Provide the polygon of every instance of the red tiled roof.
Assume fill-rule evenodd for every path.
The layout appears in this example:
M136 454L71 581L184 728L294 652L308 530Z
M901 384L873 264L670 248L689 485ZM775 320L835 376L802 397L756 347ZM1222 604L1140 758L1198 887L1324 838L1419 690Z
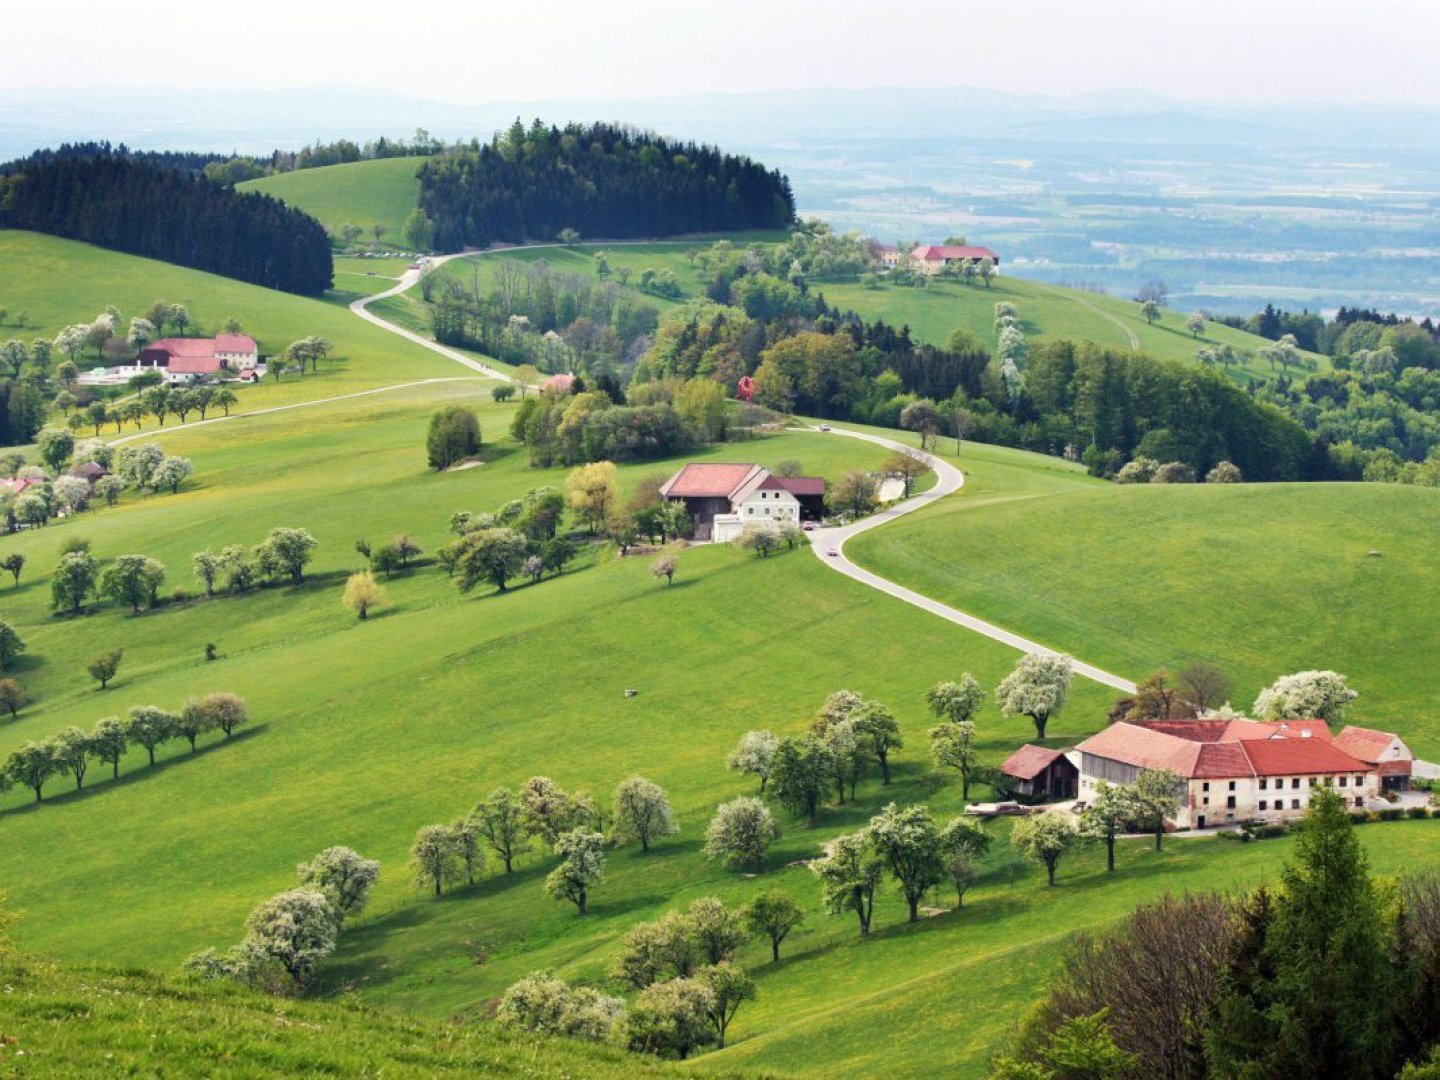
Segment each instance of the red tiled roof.
M244 354L257 352L257 345L254 339L248 335L223 333L216 336L213 347L215 353L237 353Z
M221 362L217 356L172 356L168 366L169 373L178 374L212 374L221 371Z
M751 464L715 463L692 463L686 465L660 489L662 496L669 498L727 498L747 480L759 466Z
M776 477L779 487L797 496L824 496L827 484L823 478L815 477Z
M1007 758L1001 767L1002 773L1023 780L1032 780L1064 754L1060 751L1037 746L1030 744L1025 744Z
M198 338L161 338L150 343L143 352L161 351L173 357L187 357L196 358L213 356L217 348L214 339Z
M949 259L971 259L975 260L986 259L997 260L998 257L994 251L985 247L973 246L938 245L927 245L915 248L912 253L913 257L925 261L939 261Z
M1076 750L1141 768L1158 769L1169 769L1182 776L1193 776L1202 744L1125 722L1118 722L1077 745Z
M1257 724L1267 729L1269 737L1292 738L1300 738L1304 737L1315 738L1328 742L1334 740L1327 721L1315 719L1295 719ZM1248 735L1241 735L1240 738L1259 737ZM1247 723L1256 724L1257 722L1247 721Z
M1367 765L1341 750L1328 740L1313 738L1247 739L1237 744L1247 756L1256 775L1264 776L1337 773L1361 773L1369 771Z
M1252 775L1251 765L1240 743L1217 742L1201 744L1195 765L1194 778L1207 779L1239 777L1247 777Z
M0 488L5 488L17 495L22 494L30 488L39 486L44 482L36 479L22 478L16 478L0 479Z
M1195 720L1150 720L1134 721L1135 726L1200 743L1212 743L1224 741L1229 721L1197 719Z
M1396 738L1394 734L1377 730L1347 725L1334 739L1335 746L1362 761L1376 764L1384 752Z

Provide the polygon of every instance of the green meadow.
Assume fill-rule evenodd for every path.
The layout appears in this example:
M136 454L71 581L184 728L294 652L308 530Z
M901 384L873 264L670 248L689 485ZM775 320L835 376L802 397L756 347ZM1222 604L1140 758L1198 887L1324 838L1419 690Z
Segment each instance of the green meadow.
M942 818L960 811L958 783L928 764L924 689L969 670L990 688L1013 666L1017 653L835 574L805 549L762 559L719 545L684 549L672 587L651 577L648 554L625 558L596 542L559 578L464 596L429 560L384 582L386 602L363 624L340 605L343 580L362 563L354 544L407 533L433 553L456 510L486 511L566 473L531 469L486 381L327 302L296 298L61 241L0 232L5 304L51 332L115 303L128 316L163 295L211 326L233 314L273 349L310 332L331 337L341 358L318 374L245 391L242 411L391 386L383 392L145 436L194 461L197 473L178 494L139 496L0 541L29 560L19 586L0 585L0 612L30 644L12 672L36 698L14 721L0 721L0 751L143 704L177 707L189 696L225 689L247 698L256 723L234 739L168 744L153 769L133 750L116 782L97 764L81 793L56 776L39 807L21 790L0 798L0 884L25 914L15 937L25 951L81 968L33 975L20 1032L80 1061L98 1042L136 1073L260 1045L277 1071L353 1072L373 1031L375 1061L415 1069L414 1044L434 1048L423 1068L606 1076L629 1065L607 1052L570 1062L568 1048L492 1042L483 1018L505 986L535 969L602 983L628 926L705 895L740 904L762 888L785 888L808 910L777 965L757 943L741 954L761 993L738 1014L730 1048L698 1059L691 1069L782 1075L984 1076L989 1050L1030 1003L1073 931L1104 925L1164 890L1244 886L1275 877L1289 840L1244 845L1175 837L1157 854L1144 842L1123 844L1115 876L1095 849L1068 857L1053 890L1009 848L1006 823L962 912L942 888L930 917L907 926L901 897L886 885L871 941L860 941L851 918L825 916L805 860L889 802L926 802ZM1211 658L1234 673L1240 704L1263 682L1295 667L1336 666L1362 691L1357 717L1394 725L1423 753L1438 748L1414 676L1436 645L1417 598L1434 591L1435 492L1374 486L1113 487L1058 459L966 443L962 492L851 542L849 554L900 581L1134 679L1161 664ZM648 854L617 849L585 919L541 892L551 861L538 852L434 901L414 886L405 857L418 827L457 818L495 786L542 774L601 799L634 772L658 781L672 796L683 830ZM826 806L813 826L789 819L762 875L751 877L705 860L701 837L716 804L754 786L726 770L724 756L746 729L800 733L826 694L843 686L892 705L906 738L888 788L871 775L851 804ZM235 941L252 906L292 883L295 864L330 844L348 844L384 865L370 910L347 930L321 990L343 1001L274 1005L152 976L90 973L89 964L172 970L193 950ZM138 616L110 604L80 618L50 614L48 575L65 543L85 537L101 561L136 552L166 563L165 604ZM260 542L275 525L308 528L320 542L304 584L206 600L189 567L194 551ZM798 429L705 450L686 460L798 461L827 478L878 465L886 452L871 444ZM483 430L482 465L439 475L424 468L423 432L434 409L452 402L475 408ZM1390 873L1437 857L1440 822L1395 822L1361 830L1376 869ZM1074 741L1103 726L1113 692L1077 679L1069 706L1050 723L1056 742ZM1033 731L987 704L978 718L986 761L997 763ZM42 1020L104 979L145 1008L89 1003L92 1029ZM328 1034L322 1048L263 1033L270 1007ZM84 669L93 655L125 649L117 680L98 692ZM625 255L666 260L693 292L684 247L652 245ZM146 1018L183 1029L168 1048L147 1051L140 1031ZM644 477L675 470L673 460L621 467L622 498ZM362 292L402 269L356 261ZM582 270L587 252L518 252ZM387 300L424 325L409 297Z
M1362 696L1350 710L1356 720L1400 732L1419 755L1440 755L1440 729L1423 676L1440 642L1440 633L1423 598L1440 589L1440 555L1433 540L1440 526L1440 491L1378 484L1160 485L1124 486L1092 481L1018 486L996 475L996 449L967 443L956 461L967 473L967 487L952 498L855 540L846 551L865 566L906 585L1132 678L1199 659L1216 663L1232 675L1235 706L1247 709L1259 690L1281 674L1313 667L1344 672Z
M365 240L372 240L371 227L378 223L384 227L380 246L394 249L406 246L400 232L406 217L417 205L420 187L416 172L425 159L421 157L402 157L365 161L300 170L264 177L237 185L237 190L269 195L310 214L332 231L348 222L366 230Z

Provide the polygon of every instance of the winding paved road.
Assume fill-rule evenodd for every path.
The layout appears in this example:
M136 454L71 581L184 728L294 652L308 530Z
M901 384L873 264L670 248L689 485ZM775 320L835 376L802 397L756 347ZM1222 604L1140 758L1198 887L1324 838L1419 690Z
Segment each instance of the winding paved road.
M845 555L844 544L853 537L918 509L959 490L964 484L964 476L960 469L935 455L915 450L898 442L871 434L830 427L828 433L862 440L916 457L936 472L937 482L932 488L888 507L880 512L845 526L818 529L811 533L813 552L823 563L853 579L972 631L1027 653L1051 654L1055 651L1012 632L895 583L855 564ZM1136 688L1133 682L1082 661L1073 660L1075 673L1125 693L1134 693Z
M829 427L830 434L862 440L919 458L937 474L937 483L929 490L895 504L871 516L842 527L823 528L810 533L812 550L826 565L874 589L911 604L959 626L1027 653L1054 654L1052 649L897 584L852 563L844 553L844 544L852 537L907 514L959 490L964 484L963 472L943 459L876 435ZM420 271L407 271L396 286L373 296L359 298L350 305L351 312L414 343L446 357L488 377L510 381L509 376L387 320L366 309L373 302L402 293L418 282ZM1125 693L1135 693L1135 683L1082 661L1073 660L1075 673ZM467 253L458 253L432 259L435 266Z

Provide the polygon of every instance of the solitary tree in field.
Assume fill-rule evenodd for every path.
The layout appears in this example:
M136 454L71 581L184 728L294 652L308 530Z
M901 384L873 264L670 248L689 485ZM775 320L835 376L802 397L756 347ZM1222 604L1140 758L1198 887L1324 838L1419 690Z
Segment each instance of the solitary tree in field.
M495 790L475 806L470 816L480 834L502 860L506 874L513 873L513 860L529 848L529 839L525 829L523 806L513 791L502 787Z
M645 778L633 776L620 783L614 794L612 838L617 845L639 840L643 851L649 851L652 842L679 832L670 803L663 789Z
M18 552L11 552L0 563L0 568L12 574L14 587L17 587L26 561L25 554Z
M566 227L560 230L555 238L567 248L572 248L578 245L582 236L576 229Z
M479 423L473 411L458 405L450 405L439 410L431 418L426 443L428 463L432 469L443 470L479 453L481 445L481 432Z
M956 891L958 909L963 906L963 897L978 875L979 862L991 845L993 839L980 823L965 817L956 817L940 829L939 838L942 865Z
M100 683L97 689L103 691L108 687L108 683L114 678L123 659L124 649L114 649L101 654L94 658L87 666L87 670L91 678Z
M377 222L371 225L370 231L374 239L374 246L378 248L381 240L388 230L386 226L382 223Z
M742 909L741 915L752 932L768 939L772 947L772 961L780 961L780 946L791 931L804 920L805 912L788 893L777 889L759 894Z
M1141 307L1141 314L1146 320L1148 324L1153 324L1161 319L1162 315L1161 309L1159 303L1155 300L1149 299L1142 302Z
M1011 834L1011 843L1022 856L1046 867L1048 884L1053 887L1057 868L1063 856L1077 845L1081 839L1071 826L1059 813L1043 812L1018 819Z
M116 717L108 717L99 721L90 737L93 752L97 759L112 766L112 778L118 778L118 766L129 745L129 739L125 724Z
M915 480L929 471L928 467L914 455L903 451L895 451L884 463L882 470L887 476L901 480L904 488L904 494L907 498L911 494Z
M1062 708L1066 701L1073 674L1073 661L1066 655L1043 653L1027 653L1019 660L1014 671L1001 682L996 691L997 704L1006 716L1024 715L1032 719L1038 739L1044 739L1049 717Z
M421 886L433 888L433 896L441 897L444 884L458 879L460 872L459 854L455 838L450 828L444 825L430 825L420 829L415 838L411 851L411 858L417 881Z
M1195 661L1182 668L1177 677L1180 690L1184 697L1197 711L1202 713L1219 706L1227 699L1230 687L1230 679L1218 666L1205 661Z
M345 607L355 613L361 621L367 620L370 609L380 604L385 592L369 571L360 571L351 575L347 580L342 599Z
M555 852L562 862L548 875L545 884L546 892L556 899L565 900L574 903L580 916L587 915L589 894L593 887L603 881L605 864L604 837L599 833L583 828L577 828L560 835L555 842Z
M760 799L747 796L741 796L719 805L706 831L705 853L709 858L722 860L730 865L743 867L756 872L762 870L769 845L780 836L780 828L767 804Z
M1197 338L1205 332L1207 324L1204 315L1199 312L1194 312L1186 319L1186 328L1191 332L1193 337Z

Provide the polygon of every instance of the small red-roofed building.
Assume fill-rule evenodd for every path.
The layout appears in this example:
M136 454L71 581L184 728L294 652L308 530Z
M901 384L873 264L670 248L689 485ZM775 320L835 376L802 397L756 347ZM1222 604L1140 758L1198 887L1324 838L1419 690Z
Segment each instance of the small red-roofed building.
M254 339L245 334L222 334L214 338L160 338L144 346L135 362L136 371L151 369L161 371L170 383L194 382L198 377L212 377L228 371L239 375L255 371L258 361L258 350Z
M1334 738L1334 745L1357 759L1365 762L1376 770L1382 790L1397 791L1409 790L1415 756L1401 738L1392 733L1346 725Z
M1001 767L1001 772L1012 780L1017 794L1034 798L1069 799L1076 797L1078 783L1078 769L1061 750L1025 744L1007 758Z

